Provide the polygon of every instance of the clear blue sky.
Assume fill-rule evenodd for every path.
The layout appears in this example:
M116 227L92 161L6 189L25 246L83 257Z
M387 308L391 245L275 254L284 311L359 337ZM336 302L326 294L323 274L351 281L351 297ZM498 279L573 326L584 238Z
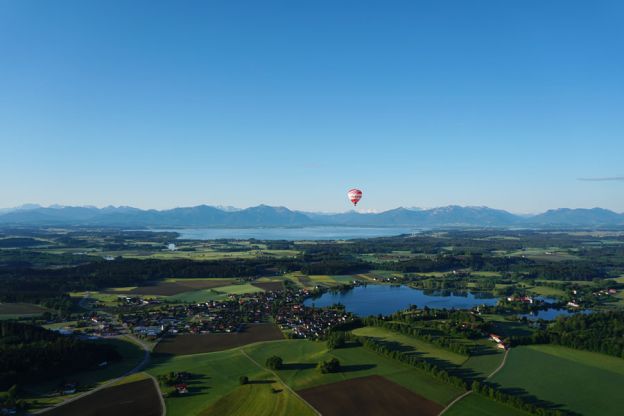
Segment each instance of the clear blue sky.
M485 205L517 212L534 212L557 207L604 207L624 212L624 1L521 0L395 1L62 1L0 0L0 207L29 203L53 204L131 205L146 208L165 208L205 203L245 207L262 203L309 210L340 211L349 209L345 191L356 185L365 192L360 209L383 210L400 206Z

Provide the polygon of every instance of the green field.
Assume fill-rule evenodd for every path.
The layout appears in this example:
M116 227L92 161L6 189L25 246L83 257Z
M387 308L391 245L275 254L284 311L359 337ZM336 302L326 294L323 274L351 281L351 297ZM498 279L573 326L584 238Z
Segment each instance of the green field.
M552 261L556 262L559 261L578 260L579 257L557 247L551 247L546 249L544 248L529 248L505 254L514 257L525 257L533 260Z
M624 384L624 360L606 355L551 345L535 345L515 348L511 350L505 367L491 380L505 388L522 389L528 394L581 414L598 416L621 415L624 402L622 391Z
M143 380L149 378L150 376L145 372L141 371L141 372L134 373L121 379L118 381L112 384L111 387L114 386L121 385Z
M413 337L388 330L383 328L375 327L363 327L353 331L353 335L372 337L384 342L395 342L412 348L415 354L424 359L439 360L445 361L452 364L458 365L462 365L469 357L461 355L439 347L433 344L425 342Z
M567 295L567 293L563 290L546 286L533 286L535 287L530 287L528 290L533 293L539 295L543 296L558 297L563 297Z
M337 284L336 282L331 276L327 275L311 275L307 276L311 281L318 285L332 286L336 286Z
M82 298L87 297L95 300L104 304L108 306L115 306L118 304L118 300L120 296L124 296L123 292L119 292L118 294L112 294L94 291L88 292L70 292L69 295L75 298ZM155 298L157 296L150 296Z
M359 280L363 280L356 275L332 275L331 278L336 282L339 284L352 284L355 279L355 281Z
M530 335L535 331L520 321L511 321L506 319L504 315L490 314L483 314L482 317L487 320L491 322L492 326L491 331L504 337L513 336L526 336Z
M211 406L200 413L201 416L219 415L240 416L254 415L255 416L287 416L291 415L304 416L312 416L316 414L312 408L299 398L293 394L281 383L277 381L267 380L267 383L256 383L240 386L230 393L220 399Z
M201 411L214 404L219 400L235 391L239 386L239 377L246 375L253 381L264 380L271 380L271 373L258 367L238 349L221 352L171 357L155 357L147 372L155 376L172 371L176 372L185 371L192 373L194 377L188 382L190 394L186 396L166 398L167 414L171 416L199 415Z
M214 289L215 290L221 293L230 294L245 294L250 293L263 292L263 289L261 289L248 283L243 284L238 284L219 287Z
M201 290L197 290L186 292L181 293L176 295L169 296L166 298L168 302L193 303L199 303L208 302L208 301L225 299L227 296L226 294L216 291L216 289L203 289Z
M463 377L468 377L485 378L497 368L502 360L504 354L492 348L485 349L484 352L491 352L488 354L478 355L469 357L452 352L448 350L407 335L405 335L382 328L376 327L363 327L353 331L354 335L362 336L373 337L383 342L395 342L401 344L402 350L408 353L418 354L421 358L429 360L451 372L461 372ZM484 345L489 347L489 343L484 343ZM469 373L461 370L470 370Z
M0 320L7 319L16 319L26 317L35 317L40 315L49 310L48 309L38 305L26 303L0 303Z
M294 257L300 253L296 250L277 250L261 248L260 250L242 248L241 251L224 251L202 244L195 243L188 246L192 250L182 250L185 245L179 245L177 251L163 250L163 246L159 244L153 245L153 248L130 249L126 250L110 251L103 250L87 252L88 256L100 257L104 257L108 256L138 259L153 259L172 260L183 259L204 261L209 260L234 259L248 259L255 258L259 256L270 256L278 258ZM75 249L41 249L40 251L52 254L62 254L75 252ZM149 244L144 241L143 244Z
M356 346L328 351L324 343L305 340L286 340L257 344L246 347L243 349L259 363L264 363L269 356L276 355L282 357L286 367L278 371L279 376L290 386L296 390L312 387L323 384L372 375L380 375L400 384L433 401L445 405L461 394L462 390L437 380L423 372L407 365L382 356L362 347ZM343 367L343 372L331 374L321 374L315 367L318 362L333 357L337 358Z
M108 338L96 342L113 345L122 356L122 361L110 364L104 368L80 372L72 375L71 380L77 382L80 391L95 387L109 380L119 377L133 369L140 363L144 356L144 351L136 344L124 338ZM53 396L43 397L48 395L56 389L61 381L61 379L53 379L42 383L30 386L24 386L25 395L25 399L31 403L37 400L38 406L46 406L60 402L73 396Z
M528 416L528 413L501 403L496 402L476 393L472 393L462 399L450 407L448 411L443 414L446 416Z
M472 371L472 376L479 378L487 378L502 362L504 355L503 351L491 348L492 353L488 354L472 356L461 365L462 369L468 369Z
M167 278L162 281L165 283L174 283L178 282L179 283L190 282L213 281L213 280L228 281L232 283L233 284L235 283L239 280L235 278L217 278L219 279L211 278L177 278L173 277L175 278Z

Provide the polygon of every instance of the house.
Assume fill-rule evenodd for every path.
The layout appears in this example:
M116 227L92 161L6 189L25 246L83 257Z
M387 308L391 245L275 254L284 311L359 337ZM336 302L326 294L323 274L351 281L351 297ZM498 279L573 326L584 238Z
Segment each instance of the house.
M495 334L491 334L490 333L489 338L497 343L502 343L502 340L500 336Z
M516 296L511 296L506 299L510 302L517 302L524 303L533 304L534 301L533 298L532 298L528 296L522 296L514 297Z
M181 383L175 385L175 388L178 394L187 394L188 392L188 388L187 384L183 383Z
M575 301L569 301L567 304L567 306L575 308L579 308L581 306Z

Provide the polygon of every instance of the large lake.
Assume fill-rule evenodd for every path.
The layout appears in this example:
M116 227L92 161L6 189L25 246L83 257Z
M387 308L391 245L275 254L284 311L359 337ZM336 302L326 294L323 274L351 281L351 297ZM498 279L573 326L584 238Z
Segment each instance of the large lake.
M346 310L360 316L379 315L377 314L388 315L407 308L412 304L422 309L426 306L433 309L451 308L460 309L470 309L479 305L495 305L498 299L489 295L482 295L470 293L455 293L427 292L406 286L376 285L356 286L346 291L338 292L325 292L319 297L306 299L304 305L309 306L324 307L339 303L345 306Z
M159 229L153 231L165 231L176 232L180 234L180 239L210 240L215 239L250 239L252 238L260 240L340 240L364 238L385 237L415 232L418 230L407 227L351 227L329 226L315 226L313 227L287 228L192 228L170 229Z

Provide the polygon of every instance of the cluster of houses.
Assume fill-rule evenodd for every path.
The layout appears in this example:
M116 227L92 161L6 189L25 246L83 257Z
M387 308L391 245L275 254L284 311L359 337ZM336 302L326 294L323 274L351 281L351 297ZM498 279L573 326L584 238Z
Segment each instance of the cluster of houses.
M532 304L534 303L534 299L532 297L528 296L509 296L508 298L507 296L507 301L512 302L523 303L528 304Z
M121 334L124 332L124 328L114 321L110 315L104 314L100 314L96 312L91 312L84 315L75 323L54 329L57 332L62 335L77 335L82 338L87 339L93 339L101 337L113 337Z
M617 293L617 289L613 288L608 288L610 289L604 289L594 293L594 295L599 296L605 296L616 295Z
M157 305L163 302L158 299L149 298L151 299L145 299L141 297L135 296L119 296L118 301L126 306L138 306Z
M496 334L491 333L490 335L489 333L489 339L490 339L496 343L497 348L504 350L507 350L508 347L504 342L501 336Z
M325 308L321 309L306 307L299 304L294 304L279 309L275 316L275 320L282 330L290 331L292 337L299 338L315 339L321 337L331 328L344 323L352 318L351 314L347 313L340 309Z
M317 338L333 326L346 322L350 315L340 310L303 307L303 300L311 293L305 289L288 289L280 291L230 295L225 299L186 305L172 305L162 304L159 308L139 309L134 312L121 314L120 318L124 325L136 335L150 339L154 339L164 335L220 333L238 332L245 323L265 322L271 318L283 329L291 332L293 337L310 338Z
M113 320L113 319L110 315L93 313L89 318L90 325L82 330L82 332L90 336L105 337L117 336L123 332L122 328L117 324Z

